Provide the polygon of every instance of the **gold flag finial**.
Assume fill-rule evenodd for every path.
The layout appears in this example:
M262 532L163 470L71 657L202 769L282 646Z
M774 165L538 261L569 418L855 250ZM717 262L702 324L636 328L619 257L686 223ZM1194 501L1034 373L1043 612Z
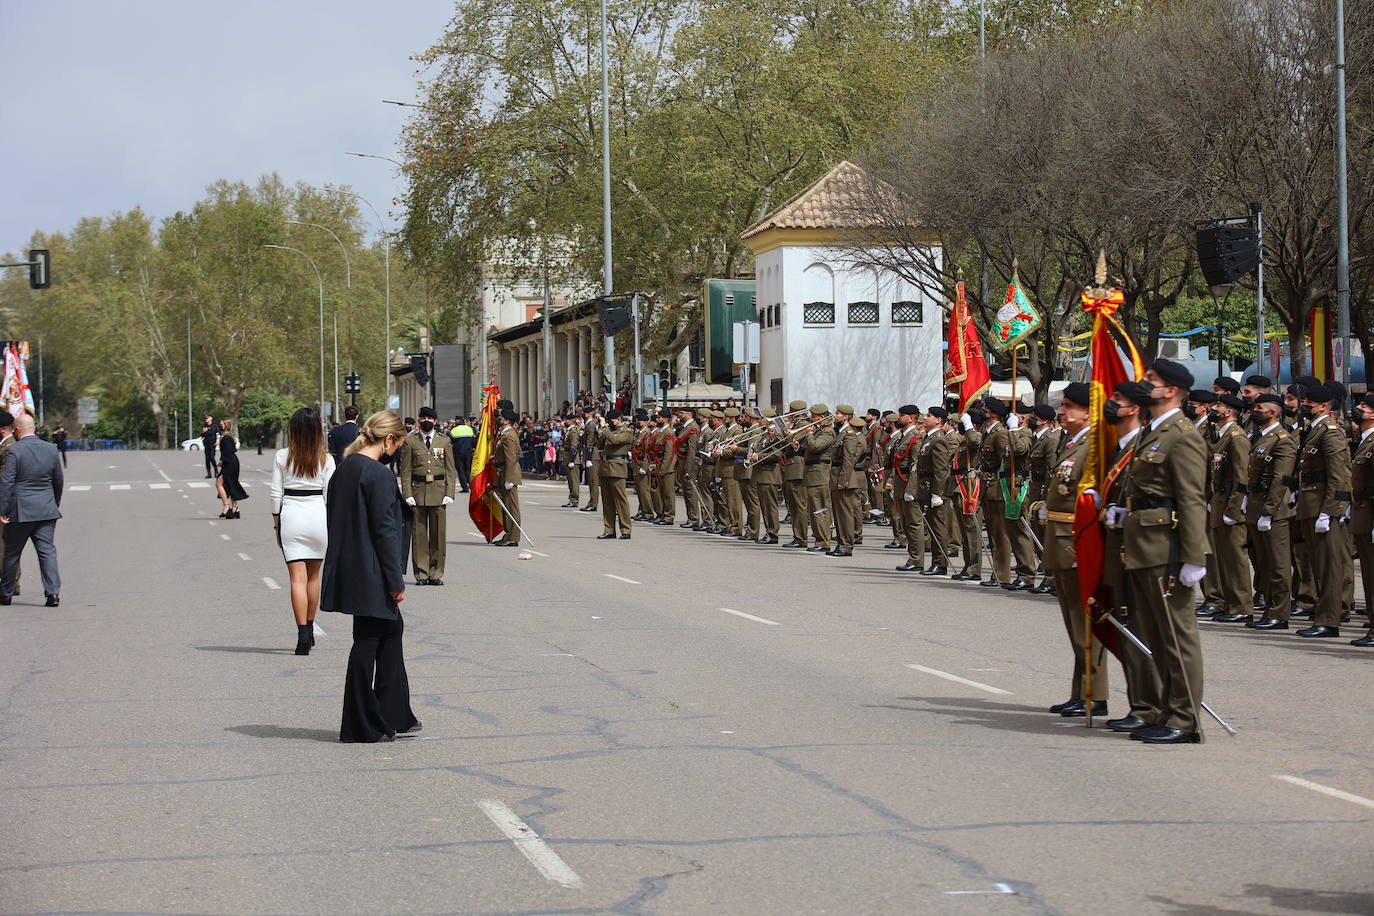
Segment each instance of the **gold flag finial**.
M1107 265L1104 249L1099 249L1095 275L1095 282L1098 287L1105 287L1107 280Z
M1013 278L1018 277L1019 273L1019 258L1014 256L1012 264L1012 268Z

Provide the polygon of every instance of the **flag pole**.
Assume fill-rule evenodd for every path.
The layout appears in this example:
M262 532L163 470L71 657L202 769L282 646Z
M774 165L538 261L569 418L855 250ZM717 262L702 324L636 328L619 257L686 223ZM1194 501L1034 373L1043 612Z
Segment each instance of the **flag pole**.
M1084 679L1083 688L1087 728L1094 728L1093 713L1093 670L1092 661L1094 649L1094 636L1092 627L1091 596L1080 596L1084 618L1084 647L1083 651ZM1089 289L1089 294L1098 299L1104 298L1111 292L1107 289L1105 250L1100 250L1095 272L1095 286ZM1090 425L1094 418L1090 416ZM1090 435L1096 432L1090 429ZM1099 487L1103 481L1097 481ZM1094 323L1098 319L1094 316ZM1103 495L1105 501L1105 491Z

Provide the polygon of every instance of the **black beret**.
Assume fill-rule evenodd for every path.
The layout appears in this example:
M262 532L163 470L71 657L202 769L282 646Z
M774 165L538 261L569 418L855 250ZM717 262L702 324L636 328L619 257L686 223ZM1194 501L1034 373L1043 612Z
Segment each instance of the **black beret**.
M900 406L897 411L898 415L910 416L918 416L922 413L917 406L910 404Z
M501 418L510 422L514 423L519 420L519 415L515 410L507 408L509 409L503 409L500 413Z
M0 408L0 427L4 427L13 425L14 419L12 415L6 410Z
M1374 407L1374 392L1373 392L1367 394L1360 400L1365 406ZM0 425L4 425L1 422Z
M1041 404L1035 406L1033 411L1036 416L1043 420L1052 420L1056 418L1056 411L1047 405Z
M1245 384L1252 387L1267 388L1272 387L1272 380L1266 376L1254 375L1246 378Z
M1166 384L1190 390L1194 382L1194 377L1184 366L1177 362L1163 358L1154 360L1150 367Z
M1321 384L1321 380L1314 376L1306 375L1304 376L1293 378L1293 384L1299 386L1306 388L1315 387Z
M1005 417L1009 414L1009 409L1005 402L997 398L992 397L984 398L983 405L988 411L1000 417Z
M1331 380L1325 383L1332 393L1334 403L1344 403L1346 399L1347 393L1345 387L1338 380Z
M623 412L617 409L611 409L606 415L608 420L622 419L625 416Z
M1315 403L1334 403L1338 398L1336 393L1330 386L1323 384L1308 387L1303 397Z
M648 411L643 408L637 408L634 412L634 419L639 420L645 420L649 418Z
M1209 390L1197 389L1190 392L1187 400L1196 403L1211 404L1217 401L1218 396Z
M867 415L880 418L883 416L883 412L876 408L869 408L866 412Z
M412 425L416 422L414 417L405 417L403 422L406 424Z
M1076 405L1083 407L1090 407L1091 389L1087 383L1081 382L1071 382L1062 393L1062 398Z
M665 419L672 419L672 411L667 408L663 408L658 411L658 417Z
M1238 396L1231 394L1223 394L1217 398L1217 402L1222 405L1229 407L1235 410L1239 410L1244 408L1244 401Z
M514 405L513 401L506 399L501 399L496 402L496 408L501 410L508 409L514 409Z
M1275 394L1266 393L1258 396L1255 400L1256 405L1260 404L1269 403L1275 404L1281 408L1284 404L1282 397Z
M1026 403L1019 399L1012 404L1012 406L1015 412L1020 415L1026 415L1033 412L1033 406Z
M1140 406L1151 406L1153 399L1153 389L1148 382L1140 381L1128 381L1117 384L1115 392L1121 394L1132 402Z
M949 411L941 407L936 406L929 409L928 413L944 421L949 415Z
M433 408L427 406L420 408L418 414L421 419L426 418L437 419L437 416Z
M1228 392L1233 393L1238 392L1241 386L1239 382L1229 377L1217 377L1213 383L1213 387L1218 387Z

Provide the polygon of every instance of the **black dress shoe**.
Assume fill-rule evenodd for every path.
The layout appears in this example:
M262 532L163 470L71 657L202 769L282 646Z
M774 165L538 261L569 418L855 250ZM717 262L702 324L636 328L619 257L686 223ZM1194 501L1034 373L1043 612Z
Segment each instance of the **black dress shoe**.
M1195 616L1202 618L1210 618L1223 611L1221 608L1211 604L1203 604L1195 609Z
M1012 582L1004 584L1002 587L1008 591L1026 590L1030 588L1030 583L1020 578L1016 578Z
M46 607L58 607L60 602L59 600L59 596L55 594L50 594L45 596L46 597L45 604Z
M1148 722L1133 715L1128 715L1127 717L1109 720L1105 723L1109 729L1118 732L1125 733L1129 733L1152 727Z
M617 536L613 533L604 533L595 537L598 539L615 539Z
M782 545L785 548L804 548L807 546L805 544L796 540L794 540Z
M895 540L887 544L883 545L885 549L904 549L905 545L902 544Z
M503 538L493 542L491 542L492 546L503 547L508 546L510 542Z
M596 511L597 507L593 506L585 506L578 511L587 512L591 512Z
M627 533L623 534L622 534L618 537L621 539L631 539L631 534Z
M820 545L810 547L806 548L808 552L816 552L829 553L831 549Z
M852 551L841 551L837 549L824 554L827 556L838 558L852 557Z
M1211 618L1214 622L1223 623L1249 623L1255 619L1252 614L1244 614L1238 613L1230 614L1222 613Z
M1312 626L1295 632L1295 635L1305 638L1330 638L1339 637L1339 627L1321 626Z
M931 576L944 576L949 575L946 566L932 566L922 571L922 575Z
M1351 640L1350 645L1360 647L1374 647L1374 634Z
M1260 630L1285 630L1289 629L1289 625L1287 621L1266 617L1251 622L1244 625L1248 628Z
M425 578L418 578L414 581L416 586L424 586L429 584L429 579Z
M1075 708L1066 710L1059 712L1062 717L1086 717L1086 705L1080 700L1078 704ZM1093 701L1092 708L1092 712L1093 716L1105 716L1108 712L1108 703L1104 700L1099 701Z
M990 578L990 579L979 582L979 585L983 587L997 587L1001 584L996 578Z
M779 544L779 539L775 537L770 536L761 538L756 543L768 545L775 545Z
M925 572L924 568L918 564L910 562L894 567L896 571L915 571L924 574Z
M1148 744L1192 744L1201 743L1201 735L1197 732L1188 732L1173 728L1161 726L1156 726L1151 728L1139 730L1131 734L1132 739L1138 740Z
M442 578L430 578L427 584L430 586L441 586L444 584Z
M957 581L976 581L978 577L962 572L950 576L951 579Z
M1037 595L1048 594L1048 587L1042 584L1027 589L1028 593Z
M736 536L736 539L744 541L752 541L756 539L746 534L740 534Z
M423 724L419 721L417 721L408 728L398 729L396 734L412 734L423 730Z
M1295 604L1290 615L1291 618L1305 619L1309 619L1313 617L1313 610L1309 607L1298 604Z
M0 606L10 606L12 603L12 596L0 596Z
M1071 699L1064 702L1049 707L1049 712L1053 714L1062 714L1067 710L1078 709L1080 710L1084 708L1084 702L1080 699Z
M689 522L680 523L679 527L686 529L693 529L698 527L695 523L688 521Z

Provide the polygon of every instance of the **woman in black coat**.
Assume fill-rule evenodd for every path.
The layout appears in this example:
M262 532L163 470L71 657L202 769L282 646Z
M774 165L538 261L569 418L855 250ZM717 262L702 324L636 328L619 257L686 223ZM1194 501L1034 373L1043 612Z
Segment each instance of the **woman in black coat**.
M240 464L236 453L237 449L236 428L233 419L224 419L221 424L223 433L219 443L220 460L216 483L217 491L222 503L221 519L237 519L241 517L238 503L249 498L240 481Z
M394 473L380 462L396 452L405 440L405 427L394 413L383 410L367 418L328 484L328 544L323 565L320 610L353 614L353 645L348 662L340 737L343 742L392 741L397 733L418 731L422 727L411 708L402 648L403 622L398 605L405 597L402 504Z

